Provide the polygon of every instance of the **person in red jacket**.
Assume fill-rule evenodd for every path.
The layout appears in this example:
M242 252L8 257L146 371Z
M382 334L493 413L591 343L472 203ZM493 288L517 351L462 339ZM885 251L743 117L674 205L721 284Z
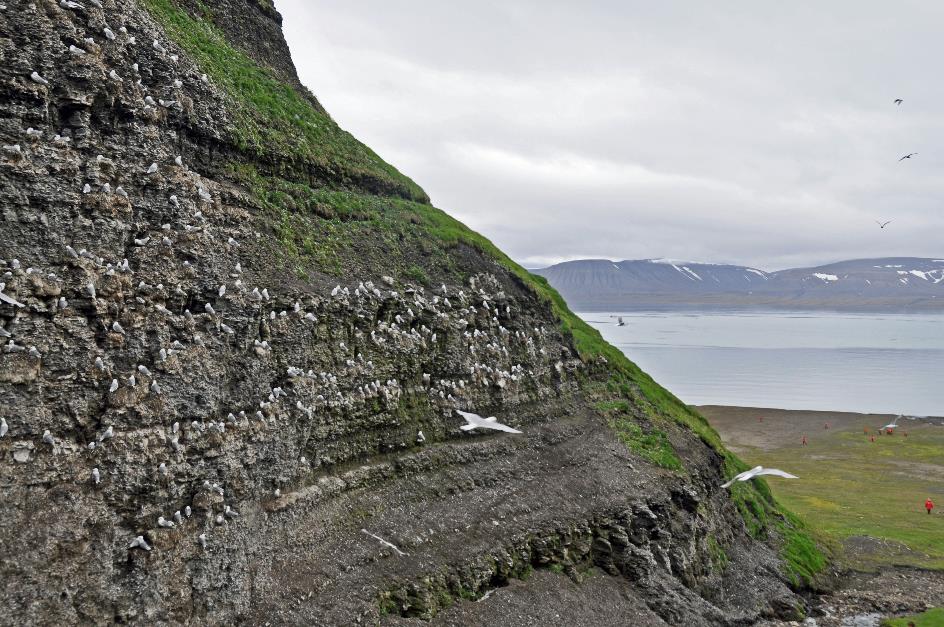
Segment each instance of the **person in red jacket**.
M930 515L934 505L930 497L929 496L925 503L925 507L926 509L928 514Z

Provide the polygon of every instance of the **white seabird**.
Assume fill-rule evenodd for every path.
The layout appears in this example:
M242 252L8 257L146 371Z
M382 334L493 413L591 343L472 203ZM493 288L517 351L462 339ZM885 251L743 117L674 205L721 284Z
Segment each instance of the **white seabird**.
M11 305L17 307L23 308L25 305L16 300L10 297L3 293L2 288L0 288L0 301Z
M758 476L771 475L789 479L796 479L798 477L781 470L772 468L765 468L761 466L756 467L738 474L726 483L722 484L721 488L727 488L736 482L746 482Z
M133 539L130 545L129 544L129 549L140 548L147 551L151 551L151 546L147 543L144 537L139 535Z
M470 431L479 428L489 429L507 432L517 434L521 434L522 432L513 428L498 422L495 417L484 418L477 414L460 410L456 410L467 422L467 424L461 425L460 429L464 431Z
M880 431L884 431L890 429L894 429L898 427L897 422L901 419L901 415L899 415L892 422L880 428Z

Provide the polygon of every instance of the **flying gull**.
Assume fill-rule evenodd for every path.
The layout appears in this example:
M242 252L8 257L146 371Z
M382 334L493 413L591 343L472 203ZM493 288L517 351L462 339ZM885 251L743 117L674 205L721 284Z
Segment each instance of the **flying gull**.
M790 479L794 479L798 477L778 469L769 468L765 468L761 466L757 466L749 470L738 474L726 483L722 484L721 488L727 488L736 482L746 482L758 476L767 475L772 475Z
M880 431L884 431L890 429L894 429L898 427L897 423L901 416L898 416L897 418L890 423L880 428Z
M495 417L484 418L477 414L469 412L465 412L460 410L456 410L467 422L467 424L461 425L460 429L464 431L470 431L479 428L491 429L516 434L521 434L522 432L498 422Z

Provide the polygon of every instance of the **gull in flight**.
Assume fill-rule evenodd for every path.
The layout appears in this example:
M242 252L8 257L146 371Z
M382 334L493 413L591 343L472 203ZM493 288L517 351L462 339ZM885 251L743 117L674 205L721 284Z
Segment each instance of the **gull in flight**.
M916 153L909 153L905 155L899 159L899 162L903 160L912 158L913 156L919 154L915 152Z
M897 418L890 423L880 428L880 431L884 431L888 429L894 429L898 427L897 423L901 416L898 416Z
M876 223L881 227L879 228L884 229L889 223L890 225L891 220L890 220L883 222L876 220Z
M464 431L470 431L479 428L491 429L510 433L521 434L522 432L498 422L495 417L484 418L477 414L469 412L465 412L460 410L455 410L466 420L467 424L461 425L460 429Z
M749 470L738 474L726 483L722 484L721 488L727 488L736 482L743 482L748 481L758 476L767 475L772 475L790 479L796 479L797 477L778 469L769 468L765 468L761 466L757 466Z
M903 101L901 98L898 98L894 100L894 104L901 106L899 105L901 105Z

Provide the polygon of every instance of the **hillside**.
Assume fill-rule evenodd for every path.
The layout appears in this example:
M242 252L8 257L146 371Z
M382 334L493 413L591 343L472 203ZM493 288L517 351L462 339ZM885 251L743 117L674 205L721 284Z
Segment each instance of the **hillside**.
M0 485L0 610L15 624L274 624L481 623L504 605L524 620L541 612L569 625L601 624L598 607L616 624L751 624L763 616L798 617L804 610L802 591L825 561L801 524L778 507L762 480L721 490L724 479L745 468L699 415L681 404L571 313L545 281L524 271L482 237L433 207L422 189L337 125L298 80L280 30L280 16L268 0L155 0L84 2L41 0L0 9L0 251ZM524 434L459 430L457 408L496 417Z
M562 263L532 272L547 278L574 309L586 311L615 311L631 309L688 307L733 308L822 309L857 311L939 311L944 309L944 260L917 258L881 258L844 261L818 267L790 269L772 272L743 266L660 260L639 260L612 262L607 260L581 260Z

